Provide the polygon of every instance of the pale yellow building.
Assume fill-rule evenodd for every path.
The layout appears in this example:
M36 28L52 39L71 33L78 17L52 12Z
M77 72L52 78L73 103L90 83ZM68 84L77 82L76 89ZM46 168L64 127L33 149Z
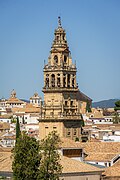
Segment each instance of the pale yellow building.
M39 120L40 132L40 139L43 139L50 132L54 130L55 130L59 133L60 137L66 137L72 139L81 139L81 124L83 123L81 119L81 112L83 101L90 101L91 103L91 99L79 91L78 86L76 80L76 64L72 62L71 53L68 46L66 37L66 33L64 29L62 28L60 16L58 19L58 27L55 31L54 34L54 38L51 49L50 54L48 58L48 62L49 63L44 66L44 85L43 89L44 97L44 102Z

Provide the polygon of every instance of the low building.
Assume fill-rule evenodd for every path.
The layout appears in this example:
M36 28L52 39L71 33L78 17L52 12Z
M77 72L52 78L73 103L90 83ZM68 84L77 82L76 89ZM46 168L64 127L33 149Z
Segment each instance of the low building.
M88 164L68 158L64 156L61 156L61 160L60 162L63 168L62 170L62 174L60 176L60 180L71 180L69 179L74 180L100 180L102 176L103 170Z
M83 143L83 148L86 155L85 160L85 162L98 165L103 165L101 166L107 167L111 166L117 162L118 160L119 162L120 156L120 142L85 142L87 143Z
M12 115L10 114L11 115L7 114L5 115L1 115L0 118L0 122L9 123L11 123L11 119Z
M6 147L14 147L16 139L15 134L14 132L10 132L6 133L0 137L2 138L1 142L1 146Z
M9 132L10 128L10 124L5 122L0 122L0 132Z
M32 105L39 107L42 105L42 98L37 94L39 93L33 93L35 94L31 97L30 98L30 104L34 104Z
M83 162L84 158L84 153L83 148L79 146L79 143L67 138L63 138L65 137L61 138L61 142L59 147L59 151L62 156L65 156L79 161Z
M103 174L103 180L120 180L120 160L113 165L113 166L106 168L104 173Z
M16 93L14 89L13 89L11 93L11 95L9 99L7 100L6 104L7 108L9 108L20 107L20 108L24 107L26 103L24 101L20 100L16 97Z
M81 179L82 180L100 180L103 172L104 171L98 168L76 160L63 156L61 156L60 164L61 164L63 168L62 170L62 174L60 176L60 180L69 180L67 179L77 180ZM12 164L11 153L11 149L1 148L0 146L0 162L2 161L2 163L0 163L0 172L0 176L9 177L9 179L12 179Z

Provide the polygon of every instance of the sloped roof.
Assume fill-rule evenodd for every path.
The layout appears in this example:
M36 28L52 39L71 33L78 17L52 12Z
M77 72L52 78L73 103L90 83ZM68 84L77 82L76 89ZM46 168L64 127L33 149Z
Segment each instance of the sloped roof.
M85 161L90 161L103 162L107 162L112 160L117 154L113 153L106 153L102 152L104 153L90 153L86 158L85 156Z
M12 172L12 165L11 152L3 152L5 151L1 152L0 150L0 171L7 171Z
M119 177L120 179L120 160L116 162L113 166L106 168L104 173L103 174L108 177Z
M33 106L33 105L28 103L27 105L26 103L26 106L22 108L12 108L12 111L15 113L21 112L21 113L25 112L23 113L39 113L40 112L40 108L38 107Z
M5 122L0 122L0 129L4 130L9 129L10 129L10 124Z
M79 90L77 93L76 98L77 96L77 99L81 101L86 101L84 102L88 101L92 101L93 100Z
M82 148L82 146L80 146L80 143L74 141L68 138L65 138L64 137L60 138L61 140L60 147L63 148Z
M95 172L102 172L100 173L104 172L100 169L91 165L86 164L82 162L75 160L62 156L61 157L60 164L62 165L63 169L62 168L62 173L80 173ZM12 172L12 163L11 152L0 152L0 171L7 171Z
M70 158L64 157L66 156L61 156L61 158L60 162L63 168L62 173L80 173L95 172L102 172L104 171L94 166L86 164L86 163L81 162L77 160L74 160Z
M7 104L13 103L14 105L14 103L19 104L25 104L25 102L18 99L19 98L14 97L10 97L7 102Z
M90 153L112 153L119 154L120 152L120 142L85 142L87 143L83 143L82 145L85 151L85 152L89 154Z
M5 115L0 115L0 119L11 119L11 116L13 115L9 114L3 114Z

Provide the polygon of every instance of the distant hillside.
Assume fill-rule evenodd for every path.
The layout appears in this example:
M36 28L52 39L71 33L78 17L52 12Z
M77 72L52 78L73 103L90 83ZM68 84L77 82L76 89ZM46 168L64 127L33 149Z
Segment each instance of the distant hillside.
M30 103L30 101L29 100L21 99L19 99L25 102Z
M120 99L108 99L110 100L105 100L97 102L93 102L92 105L92 107L96 107L95 108L97 107L104 108L113 108L115 106L115 102L119 100Z

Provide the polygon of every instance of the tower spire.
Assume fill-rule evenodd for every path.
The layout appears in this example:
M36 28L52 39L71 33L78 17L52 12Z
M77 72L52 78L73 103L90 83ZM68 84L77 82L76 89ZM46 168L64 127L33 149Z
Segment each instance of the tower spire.
M61 18L62 17L58 16L58 27L62 27L61 24Z

